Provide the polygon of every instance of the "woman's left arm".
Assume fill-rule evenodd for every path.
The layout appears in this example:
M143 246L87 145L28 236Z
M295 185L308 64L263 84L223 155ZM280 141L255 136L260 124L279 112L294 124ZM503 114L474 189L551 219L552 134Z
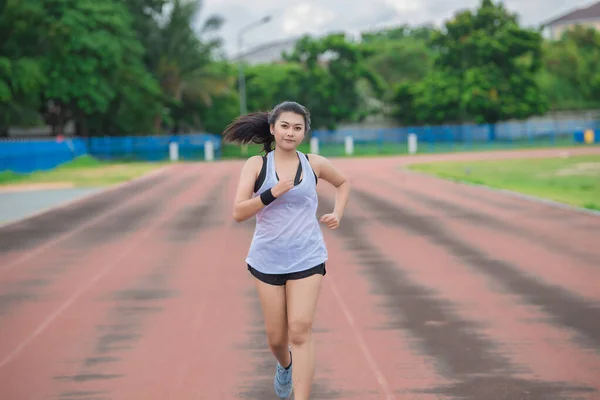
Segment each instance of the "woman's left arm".
M320 219L320 221L326 224L331 229L335 229L338 227L348 201L350 189L350 183L348 179L343 173L333 166L331 162L326 158L322 156L314 154L309 154L311 164L316 171L318 177L332 184L336 189L335 205L332 213L323 215Z

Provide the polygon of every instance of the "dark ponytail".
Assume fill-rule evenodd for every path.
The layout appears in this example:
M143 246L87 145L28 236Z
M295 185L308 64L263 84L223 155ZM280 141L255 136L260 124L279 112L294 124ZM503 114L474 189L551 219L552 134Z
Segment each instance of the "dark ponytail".
M243 144L254 143L263 145L263 149L267 153L272 150L272 146L274 138L270 131L269 117L269 113L265 112L255 112L237 118L225 128L223 135L225 140L231 142Z
M278 105L269 112L255 112L244 115L237 118L227 126L223 132L224 140L228 142L243 144L255 143L256 144L262 144L265 153L272 151L275 140L270 130L270 126L276 122L282 112L292 112L303 116L305 121L305 132L308 133L310 126L310 114L306 108L296 102L286 101Z

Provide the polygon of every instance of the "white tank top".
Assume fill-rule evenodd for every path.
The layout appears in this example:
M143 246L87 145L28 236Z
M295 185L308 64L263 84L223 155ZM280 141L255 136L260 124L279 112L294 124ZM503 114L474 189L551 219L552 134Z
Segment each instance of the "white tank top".
M316 189L316 179L307 157L297 150L303 173L301 182L267 206L263 207L256 215L256 226L252 241L246 261L250 266L263 273L272 274L281 274L297 272L311 268L325 262L328 258L328 254L317 216L318 199ZM273 150L266 155L266 172L264 181L253 197L261 196L260 194L278 183Z

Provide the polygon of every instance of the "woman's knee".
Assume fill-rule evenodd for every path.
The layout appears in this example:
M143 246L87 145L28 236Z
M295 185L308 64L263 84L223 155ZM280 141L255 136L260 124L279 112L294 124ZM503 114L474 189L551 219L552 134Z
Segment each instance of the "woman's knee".
M291 320L289 323L289 332L290 342L293 344L299 345L303 344L307 342L310 336L312 329L312 321L298 319L300 320Z
M271 348L276 350L288 347L287 333L285 329L273 329L271 330L267 330L267 335L268 343Z

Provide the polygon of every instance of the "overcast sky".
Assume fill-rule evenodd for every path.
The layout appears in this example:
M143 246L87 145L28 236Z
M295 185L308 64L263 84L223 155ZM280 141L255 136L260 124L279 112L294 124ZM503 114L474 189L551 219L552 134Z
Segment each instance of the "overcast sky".
M205 0L200 19L206 19L209 15L218 14L225 18L225 23L219 35L224 39L225 52L229 55L237 54L236 37L239 29L260 19L266 15L272 16L271 22L250 31L244 35L244 45L246 50L253 47L277 40L294 37L307 33L318 35L333 31L343 30L351 33L379 27L407 23L412 25L417 24L432 23L438 25L453 15L456 10L476 7L480 0L369 0L334 0L290 1L280 0ZM595 0L504 0L506 7L520 15L521 22L526 25L536 25L554 18L575 8L590 5Z

